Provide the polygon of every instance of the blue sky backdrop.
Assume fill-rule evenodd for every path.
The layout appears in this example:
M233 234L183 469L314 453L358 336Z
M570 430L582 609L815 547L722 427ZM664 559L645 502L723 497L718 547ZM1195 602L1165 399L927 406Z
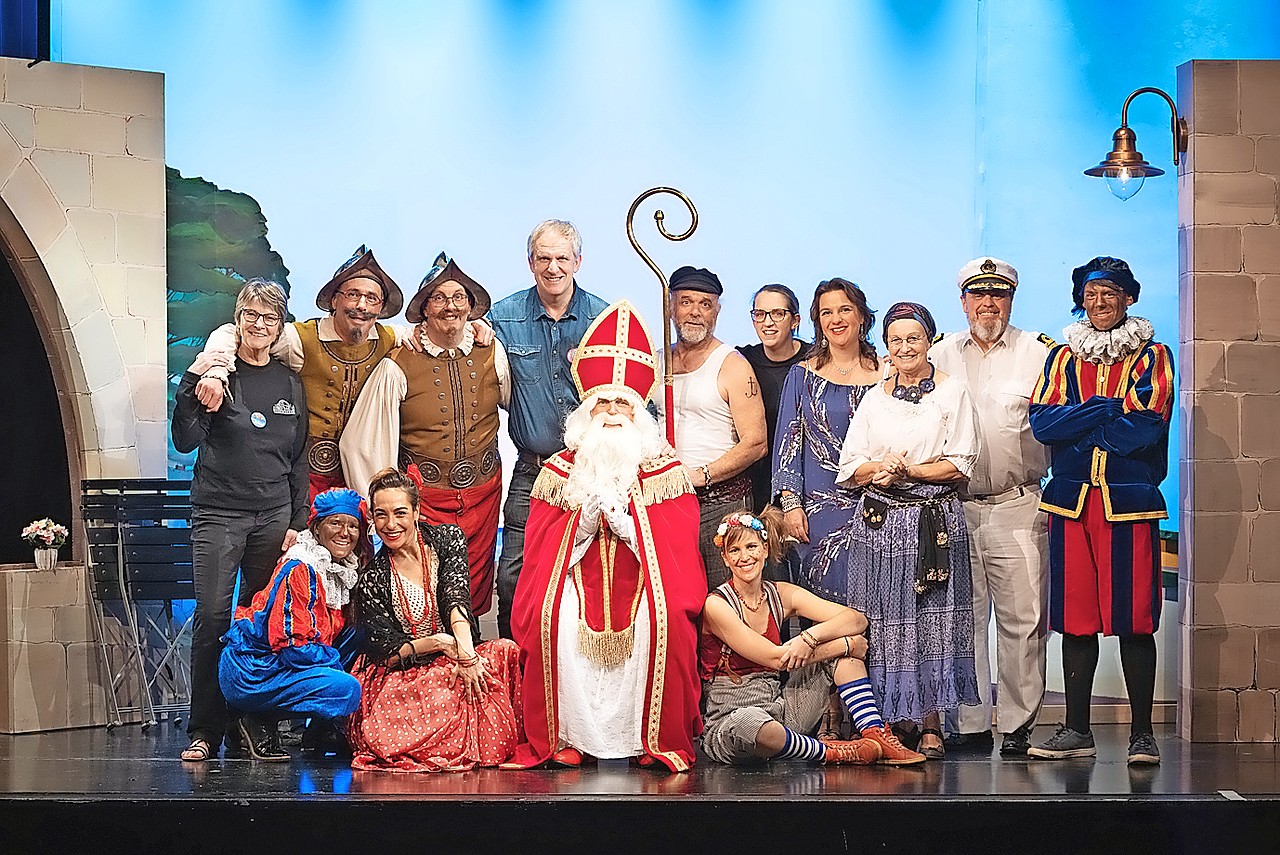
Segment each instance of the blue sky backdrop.
M631 297L660 336L657 282L625 240L625 215L632 200L650 185L676 185L697 204L702 225L688 242L667 244L653 230L651 201L638 221L639 237L666 272L688 262L717 270L727 287L718 335L734 343L755 341L746 312L753 289L771 280L789 284L806 304L817 281L838 274L862 284L877 310L906 297L930 305L944 330L962 326L954 274L970 257L992 254L1012 262L1022 274L1013 321L1056 337L1070 320L1070 269L1101 253L1127 258L1144 287L1136 313L1150 318L1165 342L1177 338L1176 192L1166 106L1156 95L1137 99L1129 117L1147 159L1171 172L1123 204L1082 172L1106 154L1125 96L1142 85L1175 91L1175 68L1187 60L1280 58L1280 5L1271 0L1132 0L1114 24L1115 0L945 2L870 0L656 0L600 3L583 0L364 2L353 0L54 0L54 54L61 61L159 71L166 75L167 164L258 199L268 220L270 241L291 271L293 312L310 318L316 290L359 243L367 243L410 295L441 249L498 297L532 284L523 249L530 227L548 216L574 220L585 236L581 284L608 299ZM673 232L686 223L680 204L662 199ZM1177 506L1177 468L1171 467L1165 495Z

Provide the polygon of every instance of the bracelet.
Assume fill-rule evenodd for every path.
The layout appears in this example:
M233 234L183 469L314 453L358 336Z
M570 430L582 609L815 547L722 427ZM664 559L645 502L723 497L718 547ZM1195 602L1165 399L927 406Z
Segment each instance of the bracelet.
M788 513L792 511L802 509L802 504L798 496L793 493L783 493L780 498L780 508L784 513Z
M843 638L845 645L846 650L845 657L851 657L851 647L850 643L849 636L844 636Z
M478 662L480 658L479 654L475 653L472 657L464 659L460 658L454 660L459 667L470 667Z
M813 635L807 629L801 631L800 636L810 647L814 651L819 645L819 643Z
M700 471L703 473L705 481L703 486L706 487L712 484L711 472L710 471L709 464L705 464L699 467Z

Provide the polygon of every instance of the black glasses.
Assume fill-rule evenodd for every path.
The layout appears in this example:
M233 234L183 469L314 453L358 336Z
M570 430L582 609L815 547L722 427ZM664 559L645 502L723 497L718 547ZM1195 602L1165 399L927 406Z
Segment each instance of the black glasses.
M242 309L241 316L250 326L261 320L266 327L274 327L280 324L281 320L281 316L274 314L264 314L251 309Z
M749 313L753 321L757 323L762 323L766 317L770 318L776 323L784 323L791 315L796 314L787 309L777 308L772 310L752 309Z

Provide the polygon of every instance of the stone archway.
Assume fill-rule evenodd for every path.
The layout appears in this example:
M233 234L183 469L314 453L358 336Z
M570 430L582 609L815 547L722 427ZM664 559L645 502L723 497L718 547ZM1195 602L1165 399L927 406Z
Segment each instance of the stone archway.
M72 496L77 498L82 477L158 477L164 475L166 439L165 194L163 151L163 77L157 74L47 63L31 67L19 60L0 59L0 70L6 83L0 110L0 245L34 318L53 375L66 441Z

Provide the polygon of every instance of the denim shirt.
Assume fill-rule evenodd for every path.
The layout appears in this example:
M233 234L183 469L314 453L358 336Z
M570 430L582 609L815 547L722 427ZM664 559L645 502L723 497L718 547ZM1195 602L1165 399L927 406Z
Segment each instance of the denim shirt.
M569 352L577 347L590 324L609 306L606 302L578 286L575 280L569 306L558 321L548 315L537 294L536 286L504 298L492 306L488 320L506 351L511 370L512 386L508 423L511 438L517 449L542 456L554 454L562 449L565 418L581 403L570 370Z

